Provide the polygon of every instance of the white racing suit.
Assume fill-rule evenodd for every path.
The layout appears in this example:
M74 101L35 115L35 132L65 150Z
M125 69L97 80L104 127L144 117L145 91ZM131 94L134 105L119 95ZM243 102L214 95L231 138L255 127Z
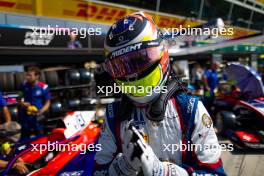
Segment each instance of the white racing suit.
M152 148L157 157L162 161L171 163L175 165L173 173L167 173L167 175L175 175L179 176L194 175L225 175L220 157L221 155L221 149L218 143L217 137L214 131L211 118L202 103L195 97L183 93L177 95L169 100L166 107L165 118L160 122L149 121L145 115L146 108L138 107L134 108L132 113L130 114L137 129L143 133L143 137ZM128 120L122 121L122 117L115 117L120 102L115 102L108 105L106 109L106 122L103 128L98 142L102 147L101 151L97 152L95 156L95 164L93 172L93 176L102 175L109 175L108 170L109 166L117 154L122 152L121 143L123 140L124 129ZM197 146L198 150L185 148L189 146Z

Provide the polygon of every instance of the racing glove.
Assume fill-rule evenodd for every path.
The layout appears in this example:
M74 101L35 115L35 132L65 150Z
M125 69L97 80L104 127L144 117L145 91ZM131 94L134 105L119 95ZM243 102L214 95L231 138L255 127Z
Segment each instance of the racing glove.
M115 176L124 175L128 176L137 175L140 170L141 164L139 157L137 157L133 156L135 147L131 141L132 139L133 132L127 128L126 127L125 130L123 138L124 140L122 145L122 149L123 153L119 153L116 157L111 164L109 168L109 174Z
M142 136L138 131L134 130L133 131L135 132L139 139L137 141L140 147L143 152L141 156L142 169L145 176L188 176L188 174L186 170L175 164L167 162L164 162L160 161L152 149L151 146L146 143Z

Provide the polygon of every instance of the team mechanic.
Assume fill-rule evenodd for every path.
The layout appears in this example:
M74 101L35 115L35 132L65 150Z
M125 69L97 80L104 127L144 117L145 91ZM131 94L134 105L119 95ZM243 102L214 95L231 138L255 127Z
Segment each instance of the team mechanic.
M39 68L37 67L30 67L27 69L26 76L26 81L21 84L19 93L20 95L18 102L21 107L19 113L22 128L21 131L21 139L30 138L32 132L35 136L43 134L43 125L38 122L37 117L38 116L42 115L49 109L50 103L50 97L48 85L40 81L40 76L41 72ZM28 108L31 106L35 106L37 111L31 114L27 114Z
M168 51L163 39L162 33L154 22L151 16L142 12L137 12L123 18L114 23L109 30L105 42L105 50L106 56L105 67L107 71L113 78L118 85L126 87L130 86L145 87L146 89L139 91L137 90L125 93L121 100L108 105L106 109L106 122L103 128L98 143L102 144L102 150L96 153L93 175L111 175L109 176L122 175L173 176L200 175L225 175L220 157L221 153L221 147L212 148L210 147L195 151L188 150L173 153L169 150L164 150L164 146L172 144L194 144L219 146L217 138L213 128L211 119L202 103L195 97L187 94L181 83L174 78L170 70ZM140 139L144 139L141 143L143 148L140 155L134 155L136 148L132 140L133 133L131 128L127 125L132 123L140 133ZM146 93L149 87L155 88L163 86L167 86L167 93L157 93L154 88L152 95L148 97Z

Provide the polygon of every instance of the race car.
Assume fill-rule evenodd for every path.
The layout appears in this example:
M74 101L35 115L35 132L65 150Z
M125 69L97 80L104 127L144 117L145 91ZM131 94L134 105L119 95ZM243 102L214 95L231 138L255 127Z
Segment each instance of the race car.
M231 82L221 83L218 87L218 95L215 100L212 109L215 125L217 130L219 134L223 134L234 143L236 147L241 148L264 149L264 93L263 85L261 80L256 73L252 71L250 67L234 64L227 66L227 71L230 80L236 79L236 82ZM233 76L238 68L238 79ZM243 72L245 72L246 77L243 77ZM242 81L240 83L239 79Z
M30 176L40 176L38 175L52 176L57 175L62 176L75 175L73 176L86 175L91 175L91 171L93 166L94 156L95 152L100 150L101 148L100 144L97 144L97 139L100 133L100 127L104 120L95 119L95 111L77 111L73 112L69 112L63 119L63 126L57 127L49 134L21 144L17 144L14 148L15 152L14 157L10 159L7 167L1 172L0 170L0 175L16 175L17 173L11 169L14 164L17 160L23 160L30 171L27 175Z

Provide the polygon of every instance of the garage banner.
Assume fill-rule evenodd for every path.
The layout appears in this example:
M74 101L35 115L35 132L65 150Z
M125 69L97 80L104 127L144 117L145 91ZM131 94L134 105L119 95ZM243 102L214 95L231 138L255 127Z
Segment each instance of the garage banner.
M0 46L4 46L23 47L68 47L68 44L70 40L70 36L66 35L57 35L50 33L45 34L41 33L40 32L41 29L36 28L33 30L30 28L22 27L16 26L18 27L10 27L6 26L4 27L0 25ZM80 43L82 47L87 48L88 46L88 37L84 38L77 38L77 39Z
M0 0L0 11L7 12L12 12L26 14L34 15L35 14L34 11L35 11L34 0Z
M26 14L67 19L78 20L89 22L104 24L111 24L118 19L131 13L141 10L141 9L134 8L122 5L97 1L73 0L22 0L0 0L0 11L11 12ZM162 13L157 13L152 11L144 10L153 16L155 20L159 27L164 28L176 28L181 25L184 27L191 26L195 26L199 25L203 23L202 21L195 20L188 18ZM256 31L239 28L234 28L234 33L233 37L239 37L252 34L256 32ZM52 3L52 9L50 6Z

